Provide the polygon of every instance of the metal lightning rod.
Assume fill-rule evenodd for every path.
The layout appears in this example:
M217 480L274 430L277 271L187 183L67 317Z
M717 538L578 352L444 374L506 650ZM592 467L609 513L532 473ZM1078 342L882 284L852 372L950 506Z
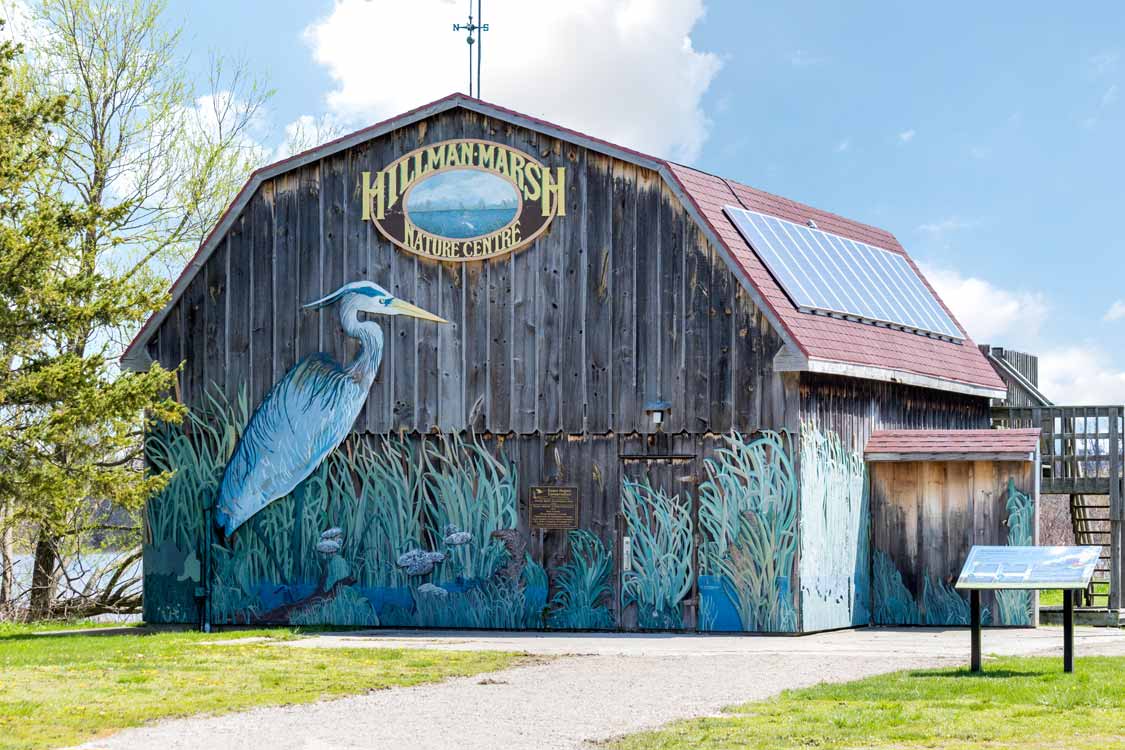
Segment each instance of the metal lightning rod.
M473 45L477 44L476 97L480 98L480 83L482 54L481 50L482 32L490 30L488 24L480 23L482 12L482 0L477 0L477 23L473 23L472 0L468 0L468 22L464 24L453 24L453 31L469 31L466 41L468 46L469 60L469 95L473 97Z

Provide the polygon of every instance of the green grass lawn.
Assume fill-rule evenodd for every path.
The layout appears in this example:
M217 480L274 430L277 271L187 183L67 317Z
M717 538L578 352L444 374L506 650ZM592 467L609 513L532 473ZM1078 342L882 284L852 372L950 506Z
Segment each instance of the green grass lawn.
M1062 606L1063 602L1063 590L1046 590L1040 592L1040 596L1039 600L1040 606ZM1108 582L1104 583L1095 583L1095 590L1097 593L1104 594L1108 592ZM1099 598L1094 601L1099 606L1105 606L1105 599ZM1076 592L1075 605L1079 605L1079 596L1081 592Z
M0 750L58 747L82 742L155 719L206 712L218 713L265 705L290 704L501 669L526 658L518 654L494 652L448 652L396 649L288 649L262 642L237 645L216 645L207 642L263 636L272 640L297 638L292 630L239 631L206 635L190 631L147 635L71 635L51 637L35 636L28 627L7 627L0 631Z
M846 683L785 692L775 699L728 709L723 717L678 722L662 730L629 736L613 746L617 749L812 748L823 750L842 748L934 748L965 750L1006 748L1068 750L1125 747L1125 658L1077 658L1075 674L1064 675L1060 658L1005 658L986 661L984 675L974 676L965 669L902 672Z

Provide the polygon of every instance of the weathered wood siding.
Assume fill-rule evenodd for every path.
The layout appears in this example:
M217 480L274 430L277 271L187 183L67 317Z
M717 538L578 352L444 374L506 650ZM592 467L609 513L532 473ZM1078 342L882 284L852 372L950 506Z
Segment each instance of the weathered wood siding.
M787 393L769 365L781 342L714 249L657 174L575 145L465 111L448 112L268 181L254 195L231 231L153 339L149 353L167 367L186 361L180 388L185 404L197 406L212 382L233 399L244 386L252 404L301 357L318 350L345 360L356 348L340 329L335 308L304 310L301 306L351 280L370 279L405 299L448 319L450 325L436 326L405 317L380 320L387 335L383 363L355 430L375 433L473 430L498 434L608 434L652 431L641 407L648 399L663 398L673 404L666 431L700 434L796 424L796 412L785 415ZM360 172L377 170L418 146L461 137L487 138L526 151L547 165L566 168L566 216L557 217L543 236L514 254L486 262L456 264L427 261L396 248L360 217Z
M800 375L800 411L802 421L815 420L820 431L835 431L847 449L861 453L871 432L884 429L969 429L990 427L989 399L899 384L808 373Z
M939 462L879 462L870 464L872 519L872 545L876 555L884 553L896 569L918 608L919 624L968 624L949 620L946 607L935 612L935 603L943 600L939 586L953 586L972 545L1006 545L1015 542L1009 538L1012 525L1009 505L1010 485L1033 502L1037 501L1034 462L943 461ZM983 592L982 602L993 614L993 623L998 625L995 595L991 592ZM879 601L875 602L876 624L902 624L892 619L880 618ZM1033 526L1031 543L1038 543L1037 523ZM876 597L881 587L876 580Z

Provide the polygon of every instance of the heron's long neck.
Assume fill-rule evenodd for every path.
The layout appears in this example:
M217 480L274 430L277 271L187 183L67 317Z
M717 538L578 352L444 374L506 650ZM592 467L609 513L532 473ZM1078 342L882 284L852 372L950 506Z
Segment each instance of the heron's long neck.
M381 327L373 321L363 321L359 319L360 305L355 301L346 298L341 306L340 315L341 324L346 334L360 341L360 349L356 356L346 367L348 372L369 386L375 377L382 356L384 339Z

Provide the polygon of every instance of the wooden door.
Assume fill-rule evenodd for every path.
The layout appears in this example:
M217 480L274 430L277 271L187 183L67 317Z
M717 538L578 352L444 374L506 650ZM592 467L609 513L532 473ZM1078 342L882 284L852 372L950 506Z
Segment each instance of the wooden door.
M698 620L698 595L697 580L699 536L698 526L697 478L693 470L695 456L681 455L673 458L637 457L625 450L621 460L621 482L620 513L617 526L619 539L621 626L626 629L659 630L691 630L696 628Z

